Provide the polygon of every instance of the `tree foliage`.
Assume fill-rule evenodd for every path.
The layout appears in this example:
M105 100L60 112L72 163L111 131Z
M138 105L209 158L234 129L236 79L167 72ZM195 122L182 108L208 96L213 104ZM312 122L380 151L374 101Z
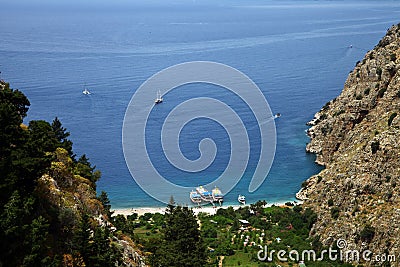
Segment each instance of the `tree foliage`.
M186 207L174 206L170 205L165 216L165 228L163 232L163 239L154 256L154 266L189 266L193 267L206 265L207 257L203 240L201 236L198 224L192 210Z

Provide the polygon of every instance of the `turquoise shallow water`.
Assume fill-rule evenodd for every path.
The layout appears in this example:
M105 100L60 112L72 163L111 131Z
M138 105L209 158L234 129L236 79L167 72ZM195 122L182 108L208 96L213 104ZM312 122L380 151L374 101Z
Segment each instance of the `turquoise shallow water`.
M262 198L270 202L293 200L303 181L322 169L314 163L314 156L305 153L307 121L328 101L340 93L348 73L362 56L377 43L391 25L397 23L400 6L396 1L224 1L176 1L170 2L152 1L145 4L137 2L121 2L113 6L88 3L83 6L74 2L60 6L41 2L40 6L34 2L18 5L3 0L0 21L0 65L1 77L11 83L12 87L22 89L32 103L27 120L40 119L52 120L56 115L70 131L76 154L85 153L104 174L97 189L107 191L115 208L164 205L145 194L133 180L125 163L122 149L121 132L125 110L133 94L144 81L157 72L174 64L195 60L215 61L229 65L245 73L259 86L269 103L273 113L281 113L282 117L276 120L277 140L276 154L271 170L262 186L253 193L246 192L257 161L257 132L253 133L252 114L233 97L213 88L187 86L171 93L156 119L165 116L169 107L174 107L183 101L200 95L224 99L247 121L253 147L248 167L241 181L225 198L227 203L236 204L237 194L245 194L250 203ZM229 146L225 130L217 124L206 120L197 120L183 129L180 138L182 153L190 159L199 158L198 142L205 137L213 138L218 146L217 158L210 168L200 173L183 173L169 166L159 146L157 133L150 135L149 150L156 168L173 182L194 185L213 180L224 170L229 159ZM82 95L84 82L93 93L90 97Z

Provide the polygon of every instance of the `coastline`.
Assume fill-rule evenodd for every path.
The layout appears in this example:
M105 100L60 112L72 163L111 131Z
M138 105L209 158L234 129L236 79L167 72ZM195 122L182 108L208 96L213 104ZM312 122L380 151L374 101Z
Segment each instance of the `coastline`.
M134 207L130 208L122 208L112 209L113 215L114 216L118 215L122 215L127 216L136 213L140 216L144 215L146 213L159 213L164 214L166 210L166 207ZM197 215L202 212L210 215L214 215L219 208L225 209L231 207L235 210L239 209L241 207L250 206L250 204L241 205L237 204L237 205L214 206L199 206L201 207L193 206L189 206L193 211L195 215ZM289 202L293 203L293 201L287 201L283 202L279 202L267 203L266 207L276 206L285 207L285 203ZM301 205L303 201L297 201L296 205Z

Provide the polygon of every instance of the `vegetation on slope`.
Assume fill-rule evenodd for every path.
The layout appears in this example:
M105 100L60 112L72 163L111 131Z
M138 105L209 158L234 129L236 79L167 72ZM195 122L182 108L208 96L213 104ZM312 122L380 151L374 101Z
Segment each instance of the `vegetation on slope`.
M0 266L112 266L125 264L128 260L123 258L123 248L114 234L109 219L109 202L106 194L102 193L100 197L96 196L96 181L100 178L100 174L84 155L77 159L72 150L72 143L68 138L69 134L57 118L51 124L42 120L30 121L27 127L22 121L26 116L30 102L21 91L11 89L7 83L1 82L0 87L0 238Z
M165 215L159 213L153 214L147 213L139 217L135 213L126 218L121 215L121 223L133 226L133 239L142 245L147 256L148 264L152 266L283 266L297 266L302 259L302 251L315 250L317 258L321 255L321 251L328 248L322 246L318 238L309 238L309 232L317 218L315 214L309 209L304 210L301 206L265 207L265 202L261 201L254 204L236 209L231 207L218 209L214 215L203 213L198 214L196 222L192 211L188 208L170 206ZM337 260L332 261L326 256L322 262L305 256L306 266L348 266L346 264ZM300 254L298 259L291 259L287 257L291 250L297 250ZM280 260L277 255L279 250L285 250L288 261ZM271 260L262 257L265 256L265 246L269 247L267 252L275 251ZM257 256L262 249L261 259Z

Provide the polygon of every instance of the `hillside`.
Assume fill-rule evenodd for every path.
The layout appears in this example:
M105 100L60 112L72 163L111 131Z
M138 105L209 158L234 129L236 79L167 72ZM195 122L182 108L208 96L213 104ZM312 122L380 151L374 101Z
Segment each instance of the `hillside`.
M327 167L318 174L308 179L304 184L304 188L298 193L298 197L304 199L304 206L312 208L318 215L318 219L311 232L311 236L319 236L324 245L330 245L340 238L346 239L349 249L370 250L376 254L400 254L400 198L399 194L400 188L400 48L400 24L390 28L387 33L374 49L368 52L362 61L358 62L347 78L342 93L323 107L309 124L311 128L307 131L312 141L307 145L306 151L317 154L316 162Z
M103 191L98 197L96 191L96 183L101 175L84 154L77 159L72 149L72 143L68 138L69 134L56 117L51 124L43 120L31 121L26 125L22 123L30 105L29 101L22 92L10 88L8 83L0 80L0 238L1 242L0 257L0 266L145 266L144 261L131 239L114 226L107 194Z

